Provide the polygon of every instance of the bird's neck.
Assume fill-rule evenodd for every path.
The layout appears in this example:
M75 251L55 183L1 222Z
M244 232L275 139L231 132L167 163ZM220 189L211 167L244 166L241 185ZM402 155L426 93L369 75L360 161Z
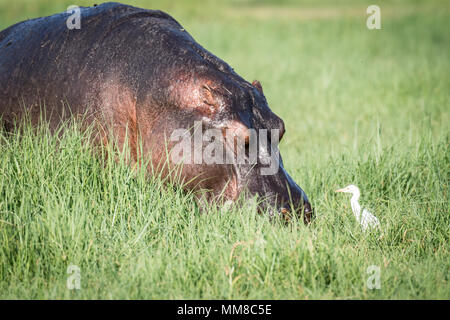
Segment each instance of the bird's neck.
M351 199L351 204L352 210L358 222L360 221L360 217L361 207L358 201L360 197L360 195L358 194L354 194Z

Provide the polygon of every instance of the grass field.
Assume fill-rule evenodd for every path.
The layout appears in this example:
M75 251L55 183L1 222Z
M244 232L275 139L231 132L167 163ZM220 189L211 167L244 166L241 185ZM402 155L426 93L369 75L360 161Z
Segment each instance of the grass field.
M229 210L211 209L208 215L199 212L191 195L184 194L177 188L164 187L161 180L134 173L125 164L111 161L104 165L75 130L69 131L58 141L42 127L37 135L27 130L19 136L0 135L0 299L93 299L216 299L450 299L449 246L450 222L448 192L449 172L450 5L443 1L307 1L299 3L295 1L234 1L225 2L197 1L128 1L141 7L162 9L173 15L200 44L226 61L247 80L260 79L271 109L285 120L287 132L280 146L286 168L309 196L318 216L309 228L297 220L287 226L258 215L249 203ZM63 11L71 4L90 4L94 1L19 0L13 1L0 0L0 25L1 29L21 20ZM353 217L348 196L333 191L351 182L362 189L361 203L370 209L381 221L381 232L363 233ZM366 26L366 7L377 3L381 8L382 30L368 30ZM81 290L69 290L66 285L69 264L80 267ZM381 288L371 290L367 285L369 266L380 267Z

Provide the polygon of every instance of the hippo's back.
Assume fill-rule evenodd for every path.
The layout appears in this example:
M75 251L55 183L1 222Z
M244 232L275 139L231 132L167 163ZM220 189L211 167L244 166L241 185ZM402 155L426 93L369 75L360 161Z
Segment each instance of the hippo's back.
M24 106L33 114L38 114L44 105L47 110L51 107L54 114L62 115L65 101L70 105L71 113L84 113L88 107L96 107L106 83L111 76L118 77L130 87L138 89L144 81L152 81L149 69L157 69L163 67L168 55L173 54L168 48L173 48L177 37L181 37L185 43L194 41L171 16L161 11L142 9L116 3L107 3L93 7L81 7L81 29L68 29L67 21L71 14L65 12L46 17L29 20L18 23L0 32L0 114L5 122L20 114ZM145 75L144 68L148 71Z

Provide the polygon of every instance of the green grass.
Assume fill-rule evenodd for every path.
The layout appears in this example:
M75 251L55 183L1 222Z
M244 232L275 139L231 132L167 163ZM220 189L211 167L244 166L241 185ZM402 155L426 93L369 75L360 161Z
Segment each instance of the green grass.
M203 298L246 299L371 299L450 298L449 273L449 245L450 223L448 193L449 169L449 98L450 6L440 1L379 1L382 17L382 30L370 31L365 26L365 9L370 3L355 0L344 3L306 1L301 5L286 0L279 6L269 0L258 6L252 1L235 1L223 4L195 1L188 3L140 1L138 5L167 10L206 48L226 61L247 80L260 79L271 108L286 121L287 132L280 146L286 168L312 200L317 216L309 228L297 220L287 226L257 214L253 206L245 203L228 211L212 208L205 214L199 212L192 197L140 172L135 173L122 161L104 161L94 154L85 140L74 128L59 138L51 137L44 125L37 133L29 129L11 136L1 132L0 155L0 298L49 299ZM0 1L0 24L2 28L19 20L62 11L73 1L21 1ZM366 206L381 220L381 232L362 233L352 215L348 196L334 193L335 189L352 183L362 189L361 203ZM71 263L81 268L81 290L67 290L67 268ZM370 290L366 285L370 265L380 266L381 290Z

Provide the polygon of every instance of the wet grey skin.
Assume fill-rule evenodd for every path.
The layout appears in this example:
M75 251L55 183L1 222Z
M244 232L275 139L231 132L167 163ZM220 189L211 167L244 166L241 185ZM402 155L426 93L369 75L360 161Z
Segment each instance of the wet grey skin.
M46 120L53 130L68 118L83 115L86 123L95 125L98 133L94 143L106 144L110 136L105 132L112 132L115 140L121 145L128 140L135 161L140 150L151 157L152 164L157 168L166 154L165 148L174 146L167 139L175 129L192 127L195 121L202 122L202 130L213 128L234 133L235 138L249 142L249 129L278 129L280 140L285 132L284 122L270 110L259 81L248 82L238 75L229 65L200 46L177 21L164 12L137 8L117 3L105 3L94 7L81 7L81 29L69 29L65 23L71 14L66 12L18 23L0 32L0 113L4 127L10 130L14 122L28 114L33 124L37 124L44 110ZM310 222L312 214L311 206L305 193L291 178L285 170L280 155L278 171L271 175L261 175L260 169L266 166L270 150L258 150L257 164L185 164L182 168L181 181L192 181L184 186L187 190L200 191L204 200L236 201L242 193L249 198L259 195L261 212L284 215L293 213L302 214L305 223ZM164 175L169 174L167 166L160 171ZM232 143L224 137L223 144ZM137 147L138 141L142 141L142 148Z

